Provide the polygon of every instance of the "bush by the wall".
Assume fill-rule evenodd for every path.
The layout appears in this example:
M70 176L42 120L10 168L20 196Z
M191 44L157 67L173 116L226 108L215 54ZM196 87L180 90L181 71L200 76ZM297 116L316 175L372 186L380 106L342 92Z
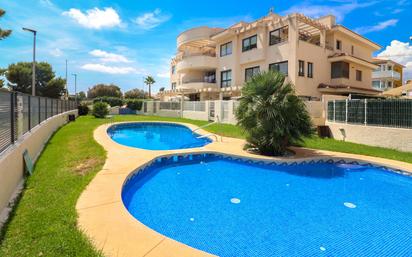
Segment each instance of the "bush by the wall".
M83 104L78 105L78 114L81 116L87 115L89 112L89 106L88 108L87 104L81 103Z
M100 102L104 102L111 106L111 107L118 106L122 106L123 104L123 100L121 98L115 97L98 97L93 100L94 103Z
M95 102L93 106L93 115L97 118L105 118L109 113L109 107L107 103L103 102Z
M143 101L139 100L131 99L127 99L129 100L126 100L127 107L132 110L139 111L141 110L143 103Z

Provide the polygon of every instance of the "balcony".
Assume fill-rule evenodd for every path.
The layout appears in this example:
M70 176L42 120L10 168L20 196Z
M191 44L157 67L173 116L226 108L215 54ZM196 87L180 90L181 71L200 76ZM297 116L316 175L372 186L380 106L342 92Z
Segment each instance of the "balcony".
M177 62L176 68L177 72L179 72L187 70L213 70L217 68L217 59L213 54L209 55L199 54L201 55L194 55L186 56L182 57L180 61Z
M183 32L179 35L177 39L177 45L179 50L183 45L191 44L191 43L199 45L200 44L207 45L212 43L214 42L210 40L210 37L214 34L223 30L223 29L219 28L201 27L197 27L199 28L194 28Z
M254 62L260 61L265 59L263 49L259 48L255 48L255 49L244 52L243 51L240 57L240 63L241 65Z
M208 81L202 80L189 80L191 81L186 81L177 86L177 89L182 89L199 90L203 89L206 90L214 90L219 88L216 82L217 81L212 80Z
M372 79L389 79L400 80L401 78L401 77L400 73L393 70L388 70L384 71L374 71L372 74Z

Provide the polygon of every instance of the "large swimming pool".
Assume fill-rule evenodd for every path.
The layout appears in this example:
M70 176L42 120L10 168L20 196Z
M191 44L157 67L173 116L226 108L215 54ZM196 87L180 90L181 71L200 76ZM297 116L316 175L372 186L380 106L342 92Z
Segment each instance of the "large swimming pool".
M108 131L109 136L116 142L123 145L150 150L169 150L201 147L212 142L209 138L200 138L200 135L191 131L188 127L181 125L170 123L148 122L142 122L138 123L129 123L114 125L109 128Z
M197 155L177 156L158 159L129 178L123 188L122 196L125 206L136 219L158 232L195 248L223 257L308 256L412 256L412 178L386 169L369 165L349 164L344 162L322 161L298 164L260 163L244 159L214 154L199 154Z

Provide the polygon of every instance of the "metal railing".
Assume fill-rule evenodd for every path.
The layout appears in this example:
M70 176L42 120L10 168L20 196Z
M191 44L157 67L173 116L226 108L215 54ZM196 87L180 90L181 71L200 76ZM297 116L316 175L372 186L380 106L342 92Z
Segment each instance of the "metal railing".
M206 110L206 103L203 101L187 101L189 102L184 102L183 110L186 111L203 112L207 111Z
M179 102L157 102L155 103L159 103L159 110L180 110L181 108L181 103Z
M13 144L22 136L49 118L64 112L76 109L78 108L74 101L70 101L33 96L16 92L0 91L0 153Z
M393 127L400 128L412 128L412 100L408 99L387 99L383 100L379 99L363 99L361 100L337 100L328 102L328 113L327 117L328 121L353 124L361 124L371 126Z

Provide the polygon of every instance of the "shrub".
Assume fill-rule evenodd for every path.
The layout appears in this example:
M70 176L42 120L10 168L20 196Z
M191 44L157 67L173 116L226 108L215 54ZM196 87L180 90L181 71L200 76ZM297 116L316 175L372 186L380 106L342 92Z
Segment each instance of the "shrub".
M97 118L104 118L108 115L109 111L109 107L107 103L103 102L95 102L93 106L93 115Z
M124 98L133 99L143 99L147 97L147 93L143 90L139 89L133 89L126 92L125 91Z
M132 110L139 111L142 109L143 101L139 100L130 99L126 100L127 107Z
M87 104L83 103L79 105L78 106L78 113L80 116L84 116L88 114L89 112L89 108Z
M285 82L285 77L280 73L272 71L267 71L252 77L243 87L239 106L236 111L236 116L238 120L238 124L245 130L248 146L256 148L261 154L270 155L281 155L285 153L288 146L294 143L301 141L304 136L308 136L312 134L312 126L310 117L302 100L296 96L293 85L289 82Z
M122 93L120 87L116 86L118 85L110 84L97 84L88 90L87 95L87 97L91 99L94 98L106 96L107 97L122 97Z
M94 103L100 102L104 102L111 106L111 107L118 106L122 106L123 104L123 100L121 98L115 97L98 97L93 100Z

